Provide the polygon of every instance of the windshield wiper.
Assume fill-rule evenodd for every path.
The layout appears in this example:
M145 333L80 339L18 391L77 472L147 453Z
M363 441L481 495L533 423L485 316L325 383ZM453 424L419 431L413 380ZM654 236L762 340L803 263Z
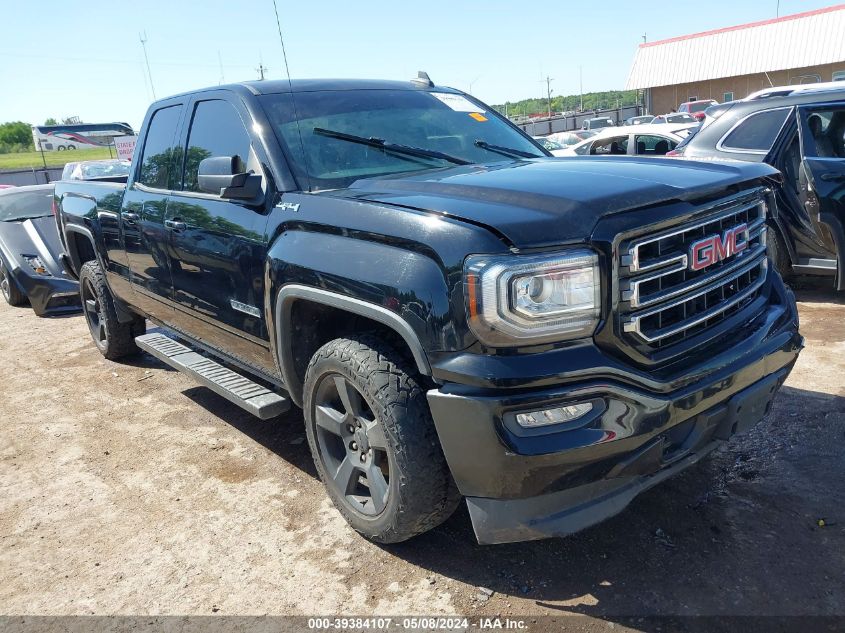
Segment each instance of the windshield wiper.
M437 151L400 144L387 142L383 139L372 137L366 137L320 128L313 128L313 133L319 135L346 141L365 145L386 151L398 154L417 157L438 159L443 160L459 165L467 165L472 164L470 161Z
M483 140L476 140L474 144L480 148L511 157L532 158L540 158L542 155L531 154L531 153L516 149L490 144Z
M21 216L13 217L1 220L0 221L5 222L22 222L27 220L43 218L44 217L51 217L52 213L45 213L47 214L32 216Z

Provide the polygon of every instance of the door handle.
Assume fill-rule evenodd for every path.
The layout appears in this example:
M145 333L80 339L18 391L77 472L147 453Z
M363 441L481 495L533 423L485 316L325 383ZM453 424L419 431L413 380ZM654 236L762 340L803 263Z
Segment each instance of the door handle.
M845 181L845 173L832 172L828 172L821 175L820 178L821 180L830 182L841 181Z
M130 212L122 212L121 215L122 219L128 224L135 224L140 220L140 216L138 214Z
M188 227L185 222L178 220L165 220L164 224L166 227L171 229L175 231L180 231L184 230Z

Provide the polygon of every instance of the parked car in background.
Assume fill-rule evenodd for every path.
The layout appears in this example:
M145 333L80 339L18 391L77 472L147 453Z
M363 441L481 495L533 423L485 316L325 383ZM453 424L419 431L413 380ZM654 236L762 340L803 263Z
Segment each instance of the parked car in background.
M625 125L638 125L647 124L652 122L654 117L653 115L643 115L631 117L625 120Z
M112 361L143 349L273 425L301 424L301 417L276 418L293 404L300 406L317 474L338 511L358 532L379 543L405 540L441 524L465 497L476 536L484 544L566 535L617 514L638 494L682 470L762 419L802 349L795 302L777 274L769 269L760 233L778 171L765 165L584 158L554 159L521 130L467 93L436 86L423 74L412 82L345 80L260 81L193 91L155 102L146 115L128 183L59 181L55 194L69 270L80 277L86 322L98 351ZM742 238L747 253L730 241L716 260L712 235L717 229ZM167 329L143 335L147 319ZM97 390L94 379L79 387Z
M566 155L565 147L559 143L547 136L545 137L539 137L535 136L534 139L536 141L554 156Z
M59 256L63 251L53 211L53 185L34 185L0 190L0 290L6 302L13 306L23 305L28 301L37 315L42 316L76 311L80 307L77 281L68 277L59 260Z
M595 130L603 128L615 126L615 123L611 117L596 117L594 118L588 119L582 122L582 130Z
M74 162L67 163L63 170L61 180L106 180L116 182L125 182L128 176L131 163L129 161L116 159L106 159L102 160L97 160Z
M661 156L666 154L680 144L689 129L687 125L658 125L643 124L636 126L628 126L602 130L599 134L576 145L565 149L561 155L588 155L611 156L618 155Z
M681 103L678 108L677 112L689 114L699 121L704 120L705 115L705 111L707 108L718 104L718 102L711 99L705 100L698 100Z
M600 130L572 130L570 131L553 133L546 137L556 142L565 148L579 143L586 139L596 135Z
M652 119L651 123L656 124L685 124L690 125L699 123L700 120L690 114L684 113L670 113L667 114L656 116Z
M4 184L0 184L0 189L4 189L13 188L14 186L15 185Z
M839 82L768 88L741 100L713 106L707 110L705 122L697 132L673 151L672 155L693 159L726 159L768 163L783 172L783 184L777 188L778 215L769 219L770 230L767 235L771 260L785 276L792 274L830 276L838 290L845 290L845 85Z

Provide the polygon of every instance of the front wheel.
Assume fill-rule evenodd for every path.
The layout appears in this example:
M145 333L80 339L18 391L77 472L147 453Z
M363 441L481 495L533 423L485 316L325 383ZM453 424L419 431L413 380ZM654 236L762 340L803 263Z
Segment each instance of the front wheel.
M0 290L6 302L11 306L20 306L26 303L27 299L26 295L20 291L16 284L10 277L5 267L0 263Z
M134 337L145 333L145 322L140 317L129 323L121 323L118 319L116 310L102 271L97 261L88 261L81 268L79 278L80 294L84 315L94 342L101 354L109 360L115 360L139 352Z
M775 229L768 227L766 233L766 244L768 255L774 267L784 280L788 281L792 275L792 269L788 254L782 239Z
M409 365L391 347L375 336L363 336L332 340L318 350L309 363L304 385L304 408L307 436L318 473L335 505L350 525L367 538L380 543L403 541L436 527L452 514L460 499L442 452L423 390Z

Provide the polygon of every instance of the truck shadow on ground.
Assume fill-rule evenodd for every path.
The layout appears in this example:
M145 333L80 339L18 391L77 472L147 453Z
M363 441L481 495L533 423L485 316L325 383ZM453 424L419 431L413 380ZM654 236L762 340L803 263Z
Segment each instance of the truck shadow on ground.
M833 278L817 278L807 277L793 280L789 283L792 289L798 302L815 303L845 304L845 293L833 290Z
M832 484L841 480L843 428L845 397L784 387L777 398L772 414L748 434L736 438L705 460L637 498L625 511L608 521L566 538L492 546L477 545L464 503L446 524L409 542L381 547L382 552L431 572L434 578L445 577L468 584L459 590L461 609L489 613L510 612L558 615L583 614L646 630L665 630L666 621L647 619L656 614L796 614L845 612L845 513L845 486ZM261 422L204 388L183 392L195 402L312 477L316 477L298 408L277 420ZM476 587L486 587L495 593L485 600ZM818 518L829 517L825 528L817 526ZM360 540L361 549L377 547Z

